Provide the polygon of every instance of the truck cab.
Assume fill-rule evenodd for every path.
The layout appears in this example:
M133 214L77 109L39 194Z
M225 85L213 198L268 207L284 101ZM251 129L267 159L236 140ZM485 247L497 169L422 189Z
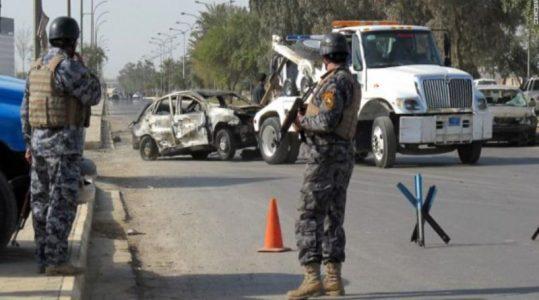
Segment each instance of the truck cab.
M408 26L386 21L334 21L332 31L345 35L349 41L351 52L349 63L350 71L354 74L362 89L362 100L358 115L358 133L356 137L356 149L358 157L365 157L368 152L372 153L376 165L383 168L393 167L397 153L410 154L430 154L448 152L457 150L461 161L468 164L476 163L480 157L482 142L492 137L492 117L488 110L486 100L475 88L471 75L463 71L447 66L451 60L447 55L444 62L438 50L433 33L429 28L421 26ZM262 156L266 159L267 142L271 140L265 132L264 122L268 116L279 118L281 123L291 101L289 95L277 98L255 116L255 129L259 132ZM317 82L324 71L320 63L306 57L298 62L298 77L295 82ZM286 51L281 51L282 43L274 43L274 49L288 59ZM291 50L297 55L301 56L300 52ZM297 91L303 91L303 87L299 86ZM275 149L276 154L284 149ZM319 36L312 36L312 40L316 40ZM288 156L287 161L293 160Z
M0 76L0 250L6 246L17 226L20 212L29 187L29 166L24 157L25 149L25 145L22 132L20 114L20 108L24 94L25 82L21 80L4 76Z

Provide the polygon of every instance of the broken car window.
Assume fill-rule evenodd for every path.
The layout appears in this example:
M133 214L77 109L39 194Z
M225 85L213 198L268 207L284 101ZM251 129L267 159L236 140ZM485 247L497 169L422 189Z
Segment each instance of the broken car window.
M161 101L158 106L155 113L157 115L169 115L170 113L170 106L168 100L163 100L165 101Z

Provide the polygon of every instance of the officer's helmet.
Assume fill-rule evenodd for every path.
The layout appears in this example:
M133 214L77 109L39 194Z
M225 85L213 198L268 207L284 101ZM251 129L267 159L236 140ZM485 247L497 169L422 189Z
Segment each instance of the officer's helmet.
M80 30L77 21L72 18L68 17L57 17L51 24L49 30L49 41L52 43L59 40L70 41L74 42L79 38Z
M350 51L348 45L346 38L341 34L335 33L325 34L322 40L320 46L320 55L325 56L338 54L343 55L348 55Z

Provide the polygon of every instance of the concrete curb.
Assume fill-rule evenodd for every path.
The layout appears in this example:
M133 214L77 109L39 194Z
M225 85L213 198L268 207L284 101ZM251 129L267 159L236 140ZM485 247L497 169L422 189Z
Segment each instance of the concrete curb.
M84 145L85 150L96 150L101 148L103 144L103 139L102 135L104 131L103 118L106 112L106 100L102 99L98 105L92 107L92 111L90 121L91 126L86 129L85 146Z
M69 237L69 242L70 262L75 265L86 268L87 264L87 253L90 237L90 233L92 225L94 204L95 203L96 189L93 183L91 185L85 186L80 196L81 200L88 202L79 205L75 221ZM62 282L59 294L60 295L59 299L81 299L84 288L85 280L85 273L77 276L66 276L62 278Z

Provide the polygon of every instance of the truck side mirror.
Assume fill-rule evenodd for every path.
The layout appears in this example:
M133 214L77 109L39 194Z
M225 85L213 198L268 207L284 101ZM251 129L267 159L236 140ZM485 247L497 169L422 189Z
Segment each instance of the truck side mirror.
M451 66L451 41L448 33L444 33L444 42L443 40L444 46L444 55L445 53L444 64L446 66Z

